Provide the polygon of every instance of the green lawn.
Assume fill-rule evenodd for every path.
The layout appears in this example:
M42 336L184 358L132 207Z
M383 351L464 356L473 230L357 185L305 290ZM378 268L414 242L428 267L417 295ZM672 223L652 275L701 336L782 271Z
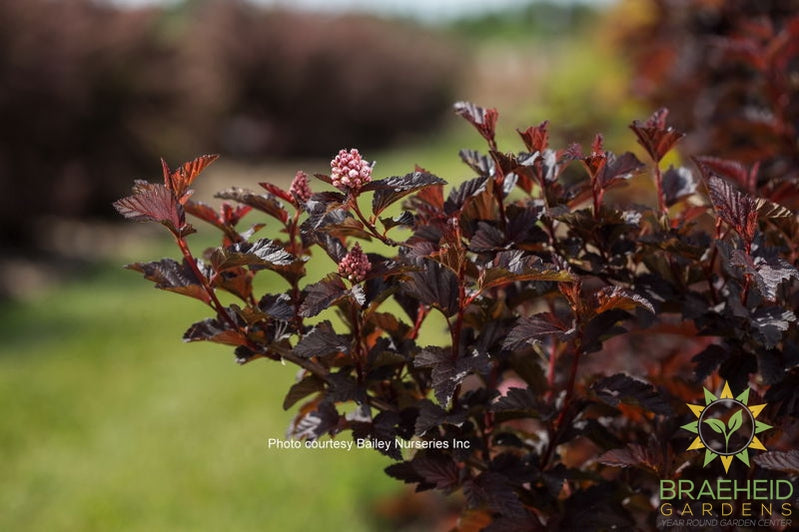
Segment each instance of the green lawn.
M193 321L204 316L204 308L191 300L154 290L134 273L108 266L100 268L32 303L5 305L0 311L2 342L0 349L0 400L5 407L0 423L0 530L315 530L326 528L349 530L375 529L367 509L372 501L400 487L381 472L391 461L371 451L268 451L267 438L283 436L292 414L281 410L282 395L293 380L294 369L261 360L239 368L225 346L181 343L180 333Z

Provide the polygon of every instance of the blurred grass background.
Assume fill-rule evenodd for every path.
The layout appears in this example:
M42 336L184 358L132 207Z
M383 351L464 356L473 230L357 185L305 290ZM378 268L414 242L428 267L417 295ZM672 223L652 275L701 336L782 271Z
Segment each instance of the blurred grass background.
M70 218L45 210L31 240L8 239L0 272L5 280L5 297L0 300L0 401L5 405L0 423L0 530L374 530L390 528L423 529L422 525L395 519L393 501L404 499L405 487L381 472L391 461L374 451L268 451L267 438L282 438L293 414L279 407L296 370L261 360L239 368L225 346L181 343L180 335L192 323L209 315L197 301L158 291L122 264L177 255L165 233L136 225L109 225L78 212ZM587 144L596 130L610 132L608 146L618 152L633 146L625 124L645 111L625 94L629 73L606 35L608 22L595 6L534 3L515 10L447 22L422 30L451 45L462 68L449 95L452 99L467 99L500 109L500 146L509 151L522 149L513 130L550 119L556 147L564 137ZM485 149L476 133L446 112L441 122L414 128L366 151L366 158L377 160L376 177L407 173L416 163L455 184L470 175L456 156L460 148ZM325 171L325 153L302 153L302 160L267 148L213 165L201 178L197 198L212 202L212 191L234 185L256 188L259 180L287 183L295 170ZM137 164L123 164L114 179L129 184L141 167ZM146 164L151 181L160 174L156 158ZM172 6L168 23L180 26L180 9ZM16 187L20 177L0 174L6 187ZM221 145L198 142L188 144L207 152ZM199 237L198 251L211 242L207 232ZM174 166L177 162L171 152L164 154ZM325 266L308 278L315 281ZM412 32L416 23L402 21Z

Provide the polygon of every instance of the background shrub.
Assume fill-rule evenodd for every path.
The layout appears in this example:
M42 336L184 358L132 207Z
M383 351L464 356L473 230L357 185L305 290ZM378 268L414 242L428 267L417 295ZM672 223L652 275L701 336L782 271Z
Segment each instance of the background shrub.
M242 2L216 1L184 4L170 11L158 9L120 9L87 0L11 0L0 5L0 113L5 121L0 138L0 231L5 242L24 243L30 231L16 221L24 214L95 215L108 213L108 203L124 192L127 176L152 172L151 162L160 153L180 155L216 149L235 156L325 155L340 142L376 147L436 126L452 98L460 63L452 48L439 37L418 28L367 17L342 17L274 12Z
M778 178L786 186L798 178L799 156L796 139L799 122L799 84L795 78L799 63L799 3L795 0L729 0L721 2L702 0L681 1L659 0L648 3L652 10L646 20L626 28L621 47L632 61L634 70L633 92L656 106L668 106L675 125L691 132L685 143L686 151L736 159L745 165L760 164L756 184L761 188L771 188Z

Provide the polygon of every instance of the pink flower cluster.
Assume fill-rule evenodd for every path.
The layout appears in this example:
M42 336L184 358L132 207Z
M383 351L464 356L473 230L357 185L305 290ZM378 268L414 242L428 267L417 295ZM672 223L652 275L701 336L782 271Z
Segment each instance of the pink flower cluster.
M370 164L363 159L357 149L352 149L348 151L341 149L335 158L331 160L331 174L332 184L338 188L348 188L356 191L371 180L372 168Z
M368 258L362 249L359 243L356 243L350 252L348 252L339 264L338 269L338 273L352 282L356 283L362 281L371 268L371 264Z
M308 177L306 173L302 171L298 171L290 186L289 192L303 203L307 202L310 198L312 194L309 184Z

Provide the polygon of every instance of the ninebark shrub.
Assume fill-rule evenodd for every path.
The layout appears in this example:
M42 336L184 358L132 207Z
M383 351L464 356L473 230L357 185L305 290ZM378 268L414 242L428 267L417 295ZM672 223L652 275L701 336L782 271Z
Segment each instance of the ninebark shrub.
M751 469L732 467L726 478L772 478L799 471L797 456L780 452L795 444L795 420L799 412L799 334L797 330L797 214L745 183L758 182L758 170L713 157L698 157L678 168L663 162L684 135L669 125L665 108L631 126L647 161L631 153L613 154L598 134L588 148L550 146L548 122L520 131L520 150L500 151L495 139L498 112L460 101L455 108L487 142L485 153L464 149L459 155L474 177L450 183L418 166L406 175L379 178L357 151L342 151L332 162L331 175L317 175L314 184L300 171L288 191L264 182L261 191L232 188L216 195L226 201L218 211L191 198L191 182L216 156L202 156L175 169L163 164L163 183L136 182L133 193L114 205L127 218L163 224L175 239L182 257L128 265L161 289L198 299L210 308L211 317L190 326L182 338L230 345L241 365L258 359L295 364L301 372L288 389L283 408L299 408L288 432L292 438L311 440L328 437L365 439L396 461L385 472L405 482L463 496L462 529L515 530L593 530L654 528L659 479L702 481L718 472L703 466L703 454L686 450L695 436L682 427L696 419L684 404L702 397L702 387L717 391L725 380L736 393L751 386L750 403L769 403L757 419L775 427L760 437L768 450L755 455ZM650 180L654 191L649 205L621 205L609 191L634 180ZM190 247L190 215L221 232L221 245L198 256ZM433 312L446 321L446 338L433 346L419 340L420 329ZM307 280L305 263L312 254L329 258L329 274ZM257 294L252 280L263 271L275 272L285 284ZM274 239L256 237L266 223L278 224L284 235ZM781 190L795 202L797 188L787 180ZM229 293L237 302L223 305L219 293ZM410 452L396 442L417 442Z

